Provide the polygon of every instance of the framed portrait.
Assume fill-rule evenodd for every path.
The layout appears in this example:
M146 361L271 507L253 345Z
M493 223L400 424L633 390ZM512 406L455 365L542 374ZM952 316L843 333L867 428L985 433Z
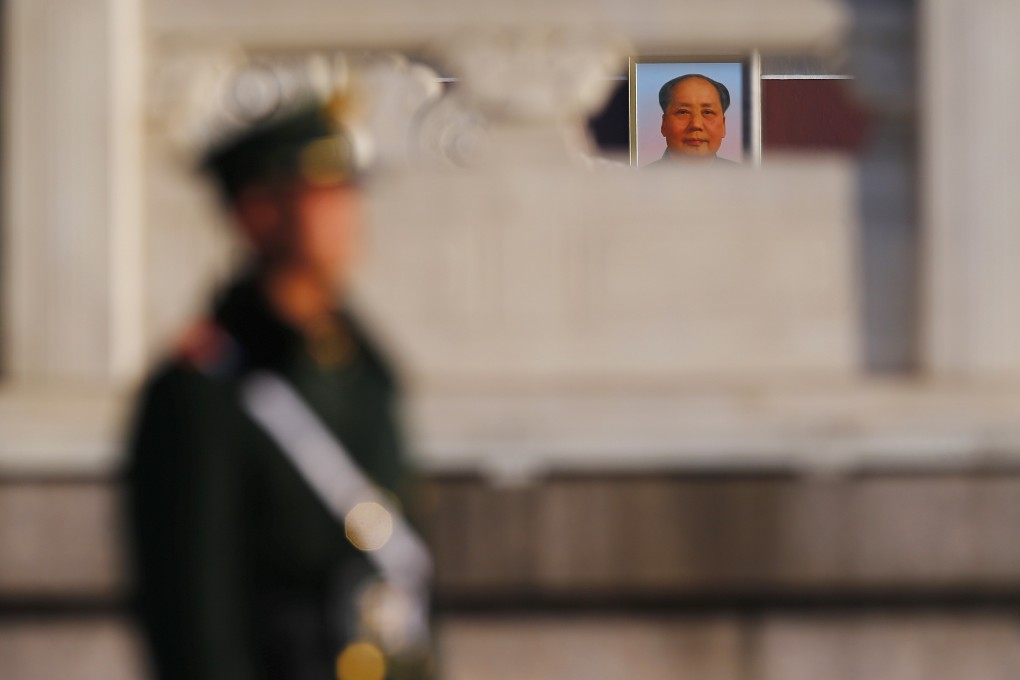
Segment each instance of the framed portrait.
M710 157L740 164L760 162L760 64L757 54L744 55L691 57L632 57L629 68L630 137L630 161L632 166L642 167L655 163L699 157Z

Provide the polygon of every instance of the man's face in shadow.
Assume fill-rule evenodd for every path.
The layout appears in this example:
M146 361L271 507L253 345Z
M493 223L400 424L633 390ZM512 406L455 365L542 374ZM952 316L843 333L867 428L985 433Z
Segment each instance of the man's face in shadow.
M718 92L713 84L699 77L690 77L673 86L668 106L662 116L661 133L665 137L669 154L672 158L714 158L726 134L725 117Z
M345 283L358 259L361 249L361 192L352 185L316 186L296 180L277 184L257 184L244 190L236 200L234 208L243 234L260 260L275 270L298 271L328 287Z

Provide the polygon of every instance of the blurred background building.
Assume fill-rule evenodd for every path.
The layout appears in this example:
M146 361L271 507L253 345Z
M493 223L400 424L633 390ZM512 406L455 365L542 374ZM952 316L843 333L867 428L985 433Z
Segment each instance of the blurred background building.
M437 560L438 638L447 679L692 678L715 680L1013 678L1020 667L1020 490L1020 270L1011 259L1020 253L1020 128L1005 119L1017 111L1020 5L1009 0L719 0L715 2L365 2L358 0L7 0L3 4L2 375L0 379L0 678L136 680L146 675L124 608L128 577L119 540L116 475L126 414L137 382L236 259L212 199L188 169L195 150L238 116L303 88L354 83L364 95L364 125L373 135L378 171L370 189L371 253L358 282L359 304L405 369L418 464L428 478L428 532ZM677 168L655 174L627 168L627 59L640 57L745 54L755 67L761 163L712 174Z

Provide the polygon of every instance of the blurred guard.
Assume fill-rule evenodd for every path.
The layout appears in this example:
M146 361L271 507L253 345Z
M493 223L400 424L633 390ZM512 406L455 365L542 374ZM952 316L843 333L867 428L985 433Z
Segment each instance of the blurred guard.
M138 583L138 604L158 680L370 680L425 676L427 667L427 586L431 566L420 540L400 513L405 481L401 440L395 417L395 384L387 365L350 315L334 306L357 251L360 210L354 145L328 106L310 105L276 114L208 153L203 166L217 181L234 222L251 248L252 258L243 275L221 293L207 318L191 328L176 353L146 385L130 443L131 526Z

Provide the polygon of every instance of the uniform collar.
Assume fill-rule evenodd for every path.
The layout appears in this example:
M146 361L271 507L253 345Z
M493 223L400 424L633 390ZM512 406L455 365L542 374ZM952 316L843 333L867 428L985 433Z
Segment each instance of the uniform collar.
M305 352L305 338L297 328L283 320L271 307L262 288L253 272L249 271L227 287L219 297L214 307L214 317L223 328L243 349L246 364L250 367L285 369L300 353Z

